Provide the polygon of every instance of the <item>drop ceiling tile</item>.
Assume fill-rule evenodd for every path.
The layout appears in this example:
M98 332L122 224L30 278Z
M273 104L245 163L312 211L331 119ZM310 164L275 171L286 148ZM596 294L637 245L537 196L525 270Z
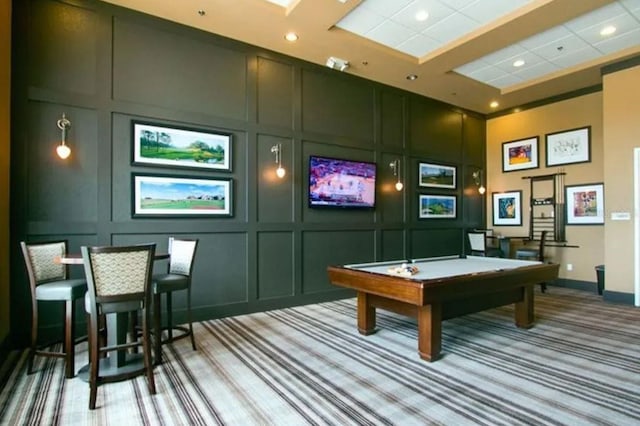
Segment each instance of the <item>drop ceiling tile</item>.
M361 3L361 5L356 9L359 10L362 8L368 9L382 16L389 17L393 15L408 5L413 0L366 0Z
M484 82L487 84L497 88L502 89L506 88L515 84L518 84L524 81L516 76L510 74L506 74L495 79Z
M564 24L568 29L577 33L580 31L599 24L604 21L611 19L626 13L624 8L617 2L615 2L572 20Z
M461 12L467 16L479 22L488 23L527 4L531 0L492 0L488 1L476 2L462 9Z
M485 62L492 63L497 63L506 60L524 52L525 50L522 46L516 44L509 46L494 52L482 58Z
M425 36L421 34L417 34L404 42L400 43L396 48L402 52L416 57L420 57L425 55L430 52L438 48L442 44L437 41Z
M548 45L554 43L558 40L575 35L564 26L557 26L541 33L535 35L523 40L518 42L523 47L530 50L534 50L543 46Z
M492 67L493 65L489 63L484 61L483 58L475 61L468 63L456 68L455 71L460 74L466 75L470 75L484 68L488 67Z
M630 31L629 31L617 37L614 37L595 44L595 47L604 54L610 54L630 47L637 46L640 39L640 28Z
M590 46L561 56L554 59L552 63L561 68L570 67L601 57L600 52L596 49Z
M457 13L449 16L422 32L425 35L439 41L443 44L450 42L460 37L464 34L471 32L477 28L477 22L476 22L462 14Z
M532 49L531 51L546 60L552 60L560 56L586 48L589 46L584 40L571 33L567 33L572 35L570 35L540 47Z
M418 32L420 32L436 24L442 19L454 13L454 10L435 0L418 0L413 2L392 16L390 19L399 24ZM418 21L415 17L419 11L424 11L428 12L429 16L425 21Z
M523 67L523 69L519 69L512 74L525 81L538 78L555 71L559 70L559 67L547 61L542 61L529 67Z
M380 43L394 48L410 38L415 34L407 28L389 20L386 20L365 34L366 36Z
M384 17L367 9L358 10L358 14L352 12L342 19L337 26L348 31L350 31L356 34L365 34L380 24L384 21Z
M541 57L538 56L533 53L522 48L519 53L509 58L499 62L495 63L495 66L508 73L514 73L523 68L531 67L544 61ZM525 64L521 67L516 67L512 64L517 60L524 60Z
M627 15L620 15L614 18L609 19L587 28L577 31L577 34L586 41L591 44L595 44L610 38L614 38L632 30L639 28L640 24L631 15L625 14ZM605 27L611 25L616 26L616 32L608 36L604 36L600 35L600 31Z
M630 11L640 11L640 1L638 0L621 0L620 3L626 8Z
M494 66L490 65L483 67L475 69L477 70L472 71L465 75L469 76L469 77L479 81L488 81L496 79L500 77L507 76L509 74Z

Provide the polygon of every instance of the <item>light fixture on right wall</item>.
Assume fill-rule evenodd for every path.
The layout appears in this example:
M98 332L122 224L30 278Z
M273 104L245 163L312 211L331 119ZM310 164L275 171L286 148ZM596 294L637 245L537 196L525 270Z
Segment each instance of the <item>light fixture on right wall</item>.
M395 185L396 190L401 192L403 188L403 184L400 177L401 176L400 169L400 161L401 160L397 159L390 163L390 166L393 171L394 176L397 176L397 181Z
M483 184L483 173L481 169L477 170L472 175L475 182L476 186L478 186L478 190L479 194L483 194L486 192L486 188Z
M282 151L282 146L279 142L278 144L272 146L271 149L271 153L275 154L275 162L278 166L276 170L276 174L278 178L282 179L286 175L286 171L282 166L282 157L281 159Z
M67 119L65 114L63 112L62 118L57 121L57 125L61 132L61 139L60 143L56 148L56 152L59 157L64 160L68 158L71 153L71 149L66 144L66 139L67 131L71 126L71 122Z

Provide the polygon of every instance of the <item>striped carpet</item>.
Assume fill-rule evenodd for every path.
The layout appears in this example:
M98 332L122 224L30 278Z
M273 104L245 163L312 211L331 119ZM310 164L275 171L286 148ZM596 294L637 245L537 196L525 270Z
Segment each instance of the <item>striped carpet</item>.
M553 286L546 294L536 293L536 327L526 331L513 326L513 307L505 307L446 321L443 327L443 359L427 364L417 356L417 332L414 320L379 311L377 333L368 337L358 335L355 324L355 299L291 308L203 322L195 325L199 351L192 351L186 338L164 348L165 363L155 369L157 395L149 396L144 378L100 386L96 410L88 411L88 385L77 378L64 380L62 360L38 360L37 373L26 376L25 355L21 356L0 395L0 423L12 425L403 425L640 425L640 309L605 303L597 295ZM86 348L81 347L77 359L78 367L86 362Z

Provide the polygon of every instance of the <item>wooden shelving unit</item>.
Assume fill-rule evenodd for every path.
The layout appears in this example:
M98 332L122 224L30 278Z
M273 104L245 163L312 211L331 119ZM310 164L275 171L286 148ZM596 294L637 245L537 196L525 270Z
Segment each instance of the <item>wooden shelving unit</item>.
M557 242L566 242L566 238L564 213L565 209L564 188L564 172L537 176L526 176L522 178L530 180L530 214L529 239L538 241L543 230L548 231L547 240Z

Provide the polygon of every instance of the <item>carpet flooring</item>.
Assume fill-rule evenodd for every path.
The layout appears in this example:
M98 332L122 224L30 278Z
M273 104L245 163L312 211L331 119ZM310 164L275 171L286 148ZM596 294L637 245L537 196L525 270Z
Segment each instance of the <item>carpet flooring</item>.
M443 358L431 364L420 359L417 353L417 332L415 320L378 310L378 333L362 337L356 330L355 299L337 301L194 323L198 350L193 352L187 338L163 347L165 363L155 368L157 395L149 395L144 377L98 387L97 410L88 410L89 385L77 378L65 380L62 360L36 358L36 374L26 375L26 354L20 354L0 394L0 425L428 425L640 425L640 308L605 303L595 294L552 286L547 293L536 293L536 326L526 331L513 325L513 306L507 306L443 322ZM87 363L86 346L78 346L77 367Z

